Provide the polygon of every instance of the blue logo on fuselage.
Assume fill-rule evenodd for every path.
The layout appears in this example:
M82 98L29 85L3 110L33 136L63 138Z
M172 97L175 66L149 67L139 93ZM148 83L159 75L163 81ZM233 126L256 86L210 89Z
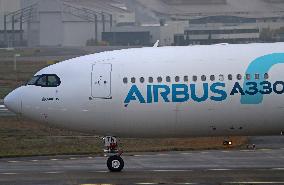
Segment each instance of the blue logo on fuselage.
M246 74L263 74L268 73L271 68L275 65L277 64L284 63L284 53L273 53L275 54L271 54L260 57L251 62L246 71ZM263 99L263 95L266 93L257 93L253 95L255 96L246 95L242 96L241 99L241 104L258 104L262 103ZM269 84L265 84L265 82L262 82L264 77L263 75L260 75L260 80L259 80L252 79L252 83L256 83L258 87L259 86L264 86L265 91L266 89L267 94L271 94L269 93L273 87ZM247 86L248 80L245 80L243 86L245 90L247 90L252 87L248 85ZM284 83L282 82L278 82L279 84ZM276 88L277 84L273 86Z
M203 83L203 94L200 96L197 95L196 89L196 84L172 84L171 86L165 85L147 85L147 96L144 97L136 85L132 85L132 86L124 102L126 104L128 104L132 101L138 101L141 103L158 103L159 99L161 99L165 102L186 102L191 99L196 102L203 102L209 99L216 101L222 101L227 98L227 94L225 90L221 89L225 87L225 83L216 82L218 83L214 83L209 87L209 83Z
M168 102L176 102L176 103L192 101L197 102L203 102L209 100L217 102L223 101L227 99L228 95L233 96L238 94L241 95L241 104L257 104L261 103L263 99L263 95L272 94L270 93L283 94L284 92L284 81L277 81L273 83L266 81L263 76L267 73L272 66L279 63L284 63L284 53L276 53L261 57L253 61L249 66L245 74L259 74L260 79L245 80L242 87L239 82L235 82L233 87L228 93L226 90L226 84L222 82L218 82L210 84L206 83L199 84L203 89L201 94L197 94L197 84L172 84L171 86L163 84L159 85L147 85L146 89L146 93L143 95L137 86L138 85L132 85L124 101L126 107L131 101L137 101L140 103L158 103L159 101Z

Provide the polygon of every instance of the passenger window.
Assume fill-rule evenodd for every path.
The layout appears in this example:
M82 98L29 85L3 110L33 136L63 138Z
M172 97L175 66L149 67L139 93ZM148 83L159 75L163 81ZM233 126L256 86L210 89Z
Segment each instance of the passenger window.
M171 82L171 80L170 76L167 76L166 78L166 82Z
M153 77L149 77L148 81L150 82L148 83L153 83Z
M189 80L188 76L184 76L184 82L188 82Z
M260 79L260 75L259 74L255 74L255 79L258 80Z
M136 80L133 76L131 79L132 84L133 83L137 82L136 81Z
M198 78L196 77L198 76L193 76L192 79L195 83L196 82Z
M211 81L215 81L215 75L211 75L210 78Z
M175 77L175 82L179 82L180 81L180 77L178 76Z
M162 81L162 77L158 77L157 79L158 83L161 83Z
M230 73L228 76L228 80L233 80L233 77Z
M237 74L237 80L241 80L242 79L242 75L241 74Z
M202 75L201 78L202 81L206 81L206 76L204 75Z
M268 73L265 73L264 75L264 79L268 79L269 77Z
M246 80L250 80L251 78L250 74L246 74Z
M128 83L128 80L126 76L124 79L123 77L123 83L126 84Z
M224 75L219 75L219 81L224 81Z
M144 83L145 80L144 77L141 77L140 80L141 83Z

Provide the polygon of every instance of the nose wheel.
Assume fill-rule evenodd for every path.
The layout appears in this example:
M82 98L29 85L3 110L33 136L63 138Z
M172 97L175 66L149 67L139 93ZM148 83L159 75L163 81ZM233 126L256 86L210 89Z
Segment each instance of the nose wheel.
M110 156L107 161L107 165L108 169L112 172L120 172L124 167L124 162L122 158L120 156L114 155L115 156Z
M124 162L121 156L123 152L118 148L117 138L112 136L107 136L103 138L104 142L104 148L105 146L104 152L106 157L107 155L108 159L107 162L107 166L109 170L109 171L114 172L121 172L124 167Z

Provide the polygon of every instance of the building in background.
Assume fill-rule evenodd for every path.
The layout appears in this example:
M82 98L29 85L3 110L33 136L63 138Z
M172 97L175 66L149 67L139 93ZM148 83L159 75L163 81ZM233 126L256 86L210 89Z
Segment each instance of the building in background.
M124 5L111 0L108 1L94 0L21 0L21 8L19 8L11 14L5 12L2 16L6 21L2 24L8 27L13 27L14 29L10 28L5 30L3 25L1 31L3 35L7 35L7 33L11 31L13 36L11 40L5 36L0 36L1 41L10 46L19 46L19 39L16 35L16 27L21 27L24 31L23 38L28 46L85 46L88 44L97 44L101 42L102 33L106 31L110 31L114 25L122 23L135 23L135 18L134 13L127 10L127 9Z
M208 44L224 42L233 43L259 42L263 41L267 42L284 41L283 37L284 17L284 0L199 0L155 0L149 1L141 0L137 0L142 6L147 7L147 12L155 12L155 15L166 20L173 20L177 21L182 20L188 20L188 26L185 27L184 34L176 34L174 37L175 45L202 44ZM143 12L140 12L140 17L142 18ZM158 19L155 16L152 20Z
M159 39L161 45L209 44L222 42L233 43L262 42L284 41L284 0L278 0L162 0L70 0L0 0L0 47L14 46L21 46L25 45L30 47L39 46L75 46L98 45L151 45Z
M4 15L18 10L21 9L21 0L0 0L0 30L3 30L4 28Z
M104 32L102 36L102 40L107 41L111 45L136 45L153 46L156 41L159 40L159 44L163 46L173 45L174 41L174 34L183 34L185 26L187 26L187 21L171 21L164 24L151 24L131 25L115 26L111 32Z
M195 19L189 21L189 26L185 28L184 37L183 41L184 45L193 44L202 44L223 43L238 43L255 42L259 41L261 29L257 23L257 20L254 18L247 18L231 16L212 16L208 17Z
M36 4L36 13L33 18L29 21L29 25L27 29L28 45L31 46L85 46L88 44L96 44L101 42L101 34L106 31L110 31L115 24L122 23L134 23L134 14L118 4L112 4L112 1L88 0L76 1L78 0L38 0Z
M12 12L14 12L20 9L21 9L21 0L0 0L0 47L3 47L7 44L4 43L5 38L4 37L8 38L6 39L9 45L13 45L12 44L11 42L13 38L12 29L13 29L12 26L11 22L7 23L5 29L4 23L4 16L11 13ZM21 36L21 34L24 32L19 28L14 28L15 32L15 33L14 37L17 37L14 39L20 40ZM4 31L4 30L6 29L6 35Z

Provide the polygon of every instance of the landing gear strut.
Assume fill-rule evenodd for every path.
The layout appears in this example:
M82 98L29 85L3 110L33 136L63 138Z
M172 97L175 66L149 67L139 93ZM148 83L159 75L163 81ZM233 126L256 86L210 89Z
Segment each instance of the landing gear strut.
M107 155L108 159L107 162L107 166L109 170L109 171L114 172L120 172L124 167L124 162L121 156L123 152L120 150L119 150L117 141L116 137L111 136L107 136L103 138L104 142L104 148L105 146L104 152L106 157Z

